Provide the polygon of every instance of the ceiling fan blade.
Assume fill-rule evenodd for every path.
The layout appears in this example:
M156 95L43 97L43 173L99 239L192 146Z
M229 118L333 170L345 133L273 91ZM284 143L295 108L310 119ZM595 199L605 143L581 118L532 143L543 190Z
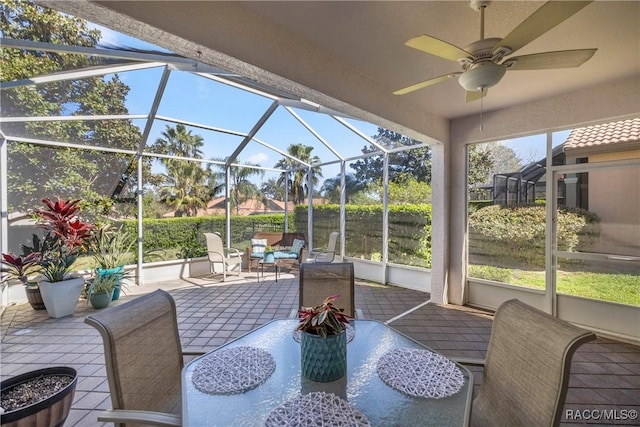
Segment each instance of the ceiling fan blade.
M436 84L457 76L463 73L459 72L454 72L456 73L451 73L424 81L402 89L393 92L394 95L402 95Z
M494 48L494 52L501 47L508 47L512 53L523 47L576 13L589 4L592 1L548 1L513 30Z
M520 56L510 58L503 63L507 65L512 61L514 62L507 70L541 70L548 69L571 68L578 67L588 60L593 56L597 49L584 49L560 51L548 52Z
M454 61L463 58L471 58L474 56L466 51L452 44L428 35L421 35L408 40L405 45L442 58Z
M481 91L466 91L465 98L465 102L467 103L475 101L480 99L486 96L488 91L486 88L485 90Z

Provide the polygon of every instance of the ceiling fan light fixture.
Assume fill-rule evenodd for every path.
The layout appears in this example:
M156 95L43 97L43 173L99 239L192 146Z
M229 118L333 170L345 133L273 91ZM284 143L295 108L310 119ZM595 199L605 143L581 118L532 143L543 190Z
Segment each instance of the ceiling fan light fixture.
M501 65L495 64L491 62L482 62L473 65L470 69L466 71L459 77L458 81L463 88L468 91L483 91L497 84L502 79L507 69Z

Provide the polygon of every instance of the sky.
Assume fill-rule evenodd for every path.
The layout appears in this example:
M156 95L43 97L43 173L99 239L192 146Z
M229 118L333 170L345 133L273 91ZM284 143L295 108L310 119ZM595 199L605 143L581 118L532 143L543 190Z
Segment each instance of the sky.
M271 103L270 99L254 95L232 87L184 72L172 72L157 114L245 133L249 132ZM335 155L307 130L291 114L279 107L257 134L256 138L283 151L291 144L314 145L313 154L319 157L322 162L336 160ZM337 151L346 158L360 155L367 142L330 117L325 115L299 110L295 111ZM147 114L151 106L162 71L160 68L118 74L120 79L131 88L126 104L130 114ZM231 154L242 139L241 137L195 128L188 128L204 138L204 158L223 158ZM545 158L546 142L545 134L503 141L504 145L513 149L524 164ZM239 157L239 161L255 163L265 167L273 167L283 156L251 140ZM94 24L89 24L102 32L101 44L167 51L159 47ZM355 120L348 121L370 138L377 133L377 125ZM171 123L156 120L148 144L154 142ZM331 178L339 174L339 166L335 164L323 168L324 179ZM567 138L569 131L554 133L553 146L560 144ZM267 172L264 179L277 175L277 173ZM139 127L144 128L144 121L134 121Z

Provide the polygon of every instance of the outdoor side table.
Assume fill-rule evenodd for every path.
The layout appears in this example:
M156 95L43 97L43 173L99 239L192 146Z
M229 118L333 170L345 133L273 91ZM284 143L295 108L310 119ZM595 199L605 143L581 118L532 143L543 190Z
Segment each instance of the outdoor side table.
M261 274L264 281L264 271L265 265L268 266L274 266L275 270L275 279L276 283L278 281L279 267L278 261L277 259L272 262L267 262L263 260L260 260L259 263L258 282L260 279Z

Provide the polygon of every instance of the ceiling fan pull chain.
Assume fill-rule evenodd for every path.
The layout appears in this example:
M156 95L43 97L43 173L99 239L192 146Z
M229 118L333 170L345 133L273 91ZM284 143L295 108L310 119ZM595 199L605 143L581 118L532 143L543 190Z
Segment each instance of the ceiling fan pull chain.
M482 133L484 129L483 122L483 101L484 97L483 95L480 99L480 103L481 109L480 114L481 118L480 131ZM481 92L484 92L484 90L481 90Z

